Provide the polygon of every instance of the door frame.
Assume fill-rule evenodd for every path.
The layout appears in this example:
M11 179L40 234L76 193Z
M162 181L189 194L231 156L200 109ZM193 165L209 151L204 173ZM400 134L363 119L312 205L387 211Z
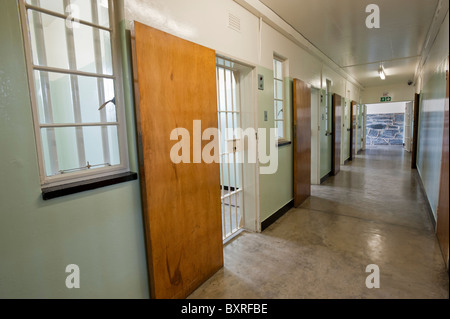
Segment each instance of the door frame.
M341 125L342 121L341 113L342 105L342 98L339 94L335 93L332 96L332 153L331 151L332 157L332 164L331 175L336 176L340 172L341 154L340 155L341 149L341 133L342 129ZM337 108L340 108L340 110L336 111ZM339 138L339 144L337 142ZM339 118L339 123L337 122Z
M216 57L225 59L229 61L233 61L251 70L245 78L246 86L250 87L248 94L250 107L245 109L246 104L241 101L241 124L242 122L242 117L249 113L251 114L251 120L256 131L259 127L258 116L258 100L257 96L258 74L256 65L244 60L239 59L224 52L216 50ZM249 204L249 196L244 196L243 207L245 213L244 222L244 229L253 232L261 232L261 222L260 209L259 192L260 194L259 185L260 178L259 173L259 155L256 149L256 164L243 163L243 179L245 183L249 180L244 176L248 173L253 174L253 180L255 189L254 198L251 204L254 208L253 214L250 214L251 209L247 209L246 204ZM240 94L240 99L242 99L242 94ZM254 168L250 169L252 165ZM224 244L230 241L228 240Z
M321 89L315 87L311 85L311 96L316 93L317 97L317 104L315 105L312 104L312 98L311 101L311 184L316 185L320 185L320 146L321 148L320 140L321 134L320 125L321 103L320 101L321 97ZM314 154L316 159L317 160L313 161Z

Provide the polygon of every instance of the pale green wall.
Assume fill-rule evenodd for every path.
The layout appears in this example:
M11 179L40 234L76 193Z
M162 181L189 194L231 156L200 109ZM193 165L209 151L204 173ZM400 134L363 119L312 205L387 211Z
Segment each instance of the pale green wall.
M259 192L260 190L260 211L261 221L265 220L293 199L293 161L292 144L278 147L278 169L276 173L271 175L260 175ZM258 90L258 124L259 128L264 128L268 129L274 127L273 75L273 71L262 67L258 67L258 74L264 74L265 90ZM285 105L287 130L287 137L290 138L290 134L292 127L291 123L292 93L292 79L285 77L286 101ZM264 111L268 111L268 121L264 122ZM265 147L269 147L268 141Z
M3 0L0 5L0 37L3 44L0 48L0 137L0 179L1 183L0 202L0 298L148 298L148 293L144 241L138 180L47 201L42 201L28 85L17 4L16 0ZM79 264L81 272L81 288L69 290L65 286L65 267L72 263ZM135 149L132 142L130 148L132 164L135 168ZM133 139L133 127L129 125L129 139ZM127 115L132 112L128 103ZM128 124L134 120L128 117Z
M442 64L425 84L421 93L421 101L419 111L419 129L417 159L417 168L421 178L431 207L436 219L437 214L437 207L439 198L440 176L442 147L443 133L443 124L446 87L446 77L445 70L446 60Z

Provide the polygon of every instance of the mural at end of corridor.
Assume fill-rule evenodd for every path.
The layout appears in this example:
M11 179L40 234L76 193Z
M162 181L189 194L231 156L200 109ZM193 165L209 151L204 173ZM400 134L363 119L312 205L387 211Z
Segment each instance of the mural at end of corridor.
M404 113L393 113L391 114L368 114L367 117L367 125L366 123L367 130L366 134L367 138L366 143L367 146L374 145L403 145L404 141L403 135L404 133Z

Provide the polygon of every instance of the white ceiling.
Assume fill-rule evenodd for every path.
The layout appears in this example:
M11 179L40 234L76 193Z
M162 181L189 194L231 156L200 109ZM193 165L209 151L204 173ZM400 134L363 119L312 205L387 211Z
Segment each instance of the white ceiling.
M365 87L385 85L413 80L415 71L433 19L439 0L293 0L260 0L301 34L317 48L357 80ZM380 29L368 29L365 24L366 18L370 14L365 12L367 4L376 3L380 9ZM382 81L378 75L378 69L382 62L387 75L386 80Z

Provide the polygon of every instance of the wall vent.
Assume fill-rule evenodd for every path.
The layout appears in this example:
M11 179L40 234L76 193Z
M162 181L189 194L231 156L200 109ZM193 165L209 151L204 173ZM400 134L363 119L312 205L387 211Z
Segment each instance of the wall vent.
M228 18L228 27L236 31L240 32L241 30L241 22L240 18L233 14L229 13Z

